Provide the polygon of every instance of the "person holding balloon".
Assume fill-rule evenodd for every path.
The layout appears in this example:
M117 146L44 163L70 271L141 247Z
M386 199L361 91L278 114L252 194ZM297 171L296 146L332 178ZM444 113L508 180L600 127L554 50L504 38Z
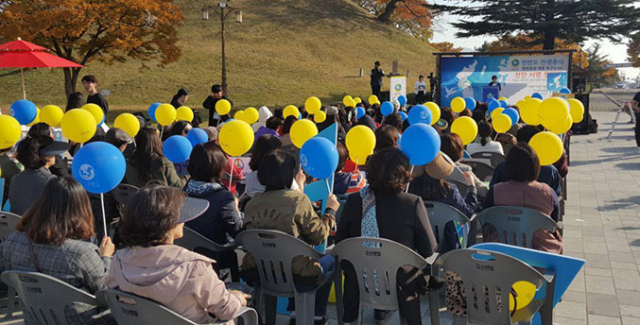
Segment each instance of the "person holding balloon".
M209 111L208 126L217 126L221 119L224 120L223 116L227 117L230 109L233 104L233 102L227 98L223 91L221 85L216 84L211 87L211 92L207 98L203 102L202 106ZM229 104L229 110L225 109L223 112L225 114L219 114L216 107L219 101L226 100Z
M473 172L471 167L461 162L464 155L464 144L460 136L454 133L449 134L445 134L441 136L441 151L445 154L452 160L456 167L451 175L446 178L447 181L465 184L471 180L472 186L469 186L469 190L477 191L477 195L484 198L489 190L484 181L479 179Z
M338 195L352 194L360 191L367 183L366 179L362 172L356 170L349 172L344 171L345 165L349 155L348 149L346 147L342 142L337 142L337 149L339 156L339 160L334 177L334 181L333 194Z
M104 97L97 89L98 84L98 80L95 76L91 75L85 75L81 80L82 83L88 95L86 102L88 104L94 104L98 106L102 109L105 121L107 119L109 111L109 107L108 103Z
M255 137L256 139L264 135L271 135L278 138L280 137L278 131L282 125L282 120L276 116L270 116L266 121L264 125L259 127L255 133Z
M166 158L163 151L163 146L156 128L145 127L139 131L135 138L136 148L132 156L127 163L126 174L125 179L127 183L140 188L144 187L147 183L152 182L158 183L162 185L183 188L186 183L186 179L179 176L176 171L173 163Z
M55 137L52 130L50 126L44 123L37 123L30 127L27 136L38 138L49 138L55 141ZM69 175L69 171L67 159L62 157L61 155L55 155L55 161L53 165L48 168L51 173L56 176L60 177L64 177Z
M11 212L22 216L32 205L40 194L48 181L56 176L49 171L49 167L53 166L55 162L55 156L69 150L69 143L57 142L50 138L35 137L27 137L20 142L17 151L17 159L26 169L13 177L9 191L9 199L11 206Z

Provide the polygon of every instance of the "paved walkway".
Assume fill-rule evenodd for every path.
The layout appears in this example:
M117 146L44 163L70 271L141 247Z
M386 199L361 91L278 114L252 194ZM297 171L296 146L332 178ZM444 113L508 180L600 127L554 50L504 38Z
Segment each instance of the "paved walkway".
M566 204L564 248L567 255L586 259L586 266L580 273L555 311L555 323L564 325L579 324L631 325L640 323L640 158L633 139L633 129L631 124L621 124L613 134L612 142L608 142L605 138L615 114L610 107L601 107L591 115L599 121L600 129L598 134L573 136L571 146L571 164L568 180L568 199ZM429 324L428 307L424 298L422 308L425 324ZM365 323L373 324L373 314L370 310L365 313ZM451 319L442 312L442 324L449 324ZM399 324L397 313L386 323ZM335 325L335 308L331 305L329 313ZM279 324L286 324L287 317L279 317Z

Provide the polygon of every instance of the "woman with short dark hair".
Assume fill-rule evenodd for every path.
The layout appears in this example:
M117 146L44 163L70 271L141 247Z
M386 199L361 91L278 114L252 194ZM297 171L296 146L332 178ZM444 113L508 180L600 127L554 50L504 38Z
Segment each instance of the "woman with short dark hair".
M218 277L211 266L216 261L173 244L175 240L182 238L184 223L194 219L206 211L209 205L205 200L189 198L181 191L175 188L163 186L149 186L136 193L125 207L121 221L122 225L119 229L120 238L125 248L119 250L114 256L106 283L109 288L114 288L153 300L163 305L186 318L198 324L208 324L220 320L229 320L234 318L246 303L246 295L226 290L225 285Z
M171 105L175 107L176 109L181 107L184 106L187 101L189 97L189 92L184 88L180 88L177 92L173 97L171 101Z
M478 134L479 142L470 143L467 147L467 152L471 155L478 152L494 152L499 154L504 155L502 145L498 142L492 140L492 135L494 130L491 123L486 120L481 120L478 124Z
M459 135L452 133L448 133L441 136L441 151L451 159L455 164L456 169L445 179L450 182L456 182L466 184L469 177L473 182L473 186L469 186L469 191L473 191L477 193L478 196L484 198L488 190L487 185L474 174L472 168L460 161L464 155L464 145L462 140Z
M89 242L94 233L94 219L87 194L80 184L71 177L52 178L46 185L34 204L24 215L13 234L0 245L0 272L7 270L14 270L38 272L52 276L90 294L106 289L105 280L113 253L115 249L109 237L103 237L100 248ZM74 303L70 306L68 318L74 320L71 324L115 324L115 320L105 311L109 308L91 307L87 305ZM30 319L30 313L25 313L27 323L38 324L36 320Z
M376 237L392 240L418 252L422 256L426 258L432 255L436 250L437 246L422 198L413 194L405 193L406 188L412 179L411 166L408 158L397 148L387 148L373 154L368 161L366 167L368 185L358 193L349 196L339 221L336 236L336 242L355 237ZM398 270L398 282L400 286L398 300L401 323L420 324L421 315L420 311L419 292L427 287L428 275L406 267ZM355 271L350 264L345 263L342 268L345 273L344 292L345 322L352 322L357 318L359 299L358 288ZM385 318L383 313L377 311L375 315L378 320ZM409 280L409 274L413 274L416 278Z
M65 113L66 112L72 109L80 108L85 105L84 95L80 92L73 92L69 94L67 104L65 109Z
M485 208L496 206L518 206L536 210L558 222L559 200L554 190L546 184L537 181L540 170L540 165L537 153L527 144L522 142L511 148L505 162L505 173L506 181L496 184L488 193L484 202ZM544 230L534 233L533 247L538 250L562 254L562 238L559 232L552 234ZM484 241L497 241L497 235L485 226L484 233Z
M375 151L379 151L388 148L394 148L398 146L399 138L399 130L395 127L391 125L384 125L375 131L376 142Z
M126 183L139 187L143 187L150 182L155 182L159 184L181 188L186 184L186 179L180 177L177 173L174 164L164 156L162 143L159 136L158 130L154 128L146 127L141 129L135 137L136 149L127 163L127 168L125 177Z
M41 138L50 138L56 140L51 127L45 123L37 123L31 126L29 130L27 135L30 137ZM67 160L59 155L54 155L55 161L53 165L48 168L53 175L60 177L64 177L69 175L69 166Z
M261 184L258 178L258 169L263 159L269 154L281 148L282 147L282 143L278 137L267 134L257 138L254 146L254 150L249 163L249 167L253 171L246 175L245 185L245 193L250 196L252 196L264 192L265 186Z

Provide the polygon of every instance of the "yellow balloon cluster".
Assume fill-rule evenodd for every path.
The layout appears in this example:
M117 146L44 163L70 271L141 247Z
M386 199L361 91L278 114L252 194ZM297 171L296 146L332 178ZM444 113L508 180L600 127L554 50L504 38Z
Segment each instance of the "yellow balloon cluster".
M311 121L306 119L302 119L295 122L292 126L290 132L290 137L292 142L297 148L301 148L307 141L319 133L316 125Z
M320 111L322 104L319 98L314 96L308 98L305 102L305 108L307 112L307 113L312 115Z
M253 130L249 124L243 121L237 119L232 121L229 121L222 126L219 135L219 143L222 148L228 155L236 157L245 154L253 146L254 140L254 135Z
M535 135L530 139L529 144L534 150L538 156L540 163L540 165L544 166L551 165L558 161L561 157L563 152L563 146L559 136L551 132L544 131L546 132L541 132Z
M324 111L320 111L315 114L314 115L314 122L317 123L323 123L326 119L326 114Z
M237 111L234 115L234 119L242 121L244 121L244 111Z
M94 117L96 125L100 125L104 120L104 113L101 107L95 104L89 104L83 105L81 109L88 111Z
M232 106L230 102L225 99L221 99L216 102L215 109L215 111L220 115L225 115L229 114L230 111Z
M97 129L96 125L97 125L94 115L85 109L73 109L65 113L61 121L61 128L64 135L70 140L77 143L84 143L91 139L94 135Z
M451 128L451 132L459 135L465 145L469 144L474 141L477 136L478 131L478 127L476 123L472 118L467 116L463 116L458 118L453 121Z
M373 153L376 143L375 133L368 127L363 125L359 125L350 129L346 137L346 146L349 151L350 159L359 165L363 165L366 163L367 157Z
M162 104L157 107L155 114L156 119L158 123L162 126L167 126L171 124L176 120L177 112L175 108L170 104Z
M501 113L494 116L495 110L493 114L492 112L492 120L493 128L499 133L506 133L512 126L512 122L511 117L505 114L501 114Z
M441 116L441 110L439 106L439 105L434 102L428 102L424 104L431 112L432 116L431 126L435 124L440 120Z
M250 125L256 123L259 119L259 113L257 109L253 107L249 107L244 110L244 113L243 120Z
M521 119L527 124L535 126L540 125L542 121L539 115L539 109L542 102L540 99L536 98L528 97L530 98L526 98L518 103L517 106L519 110Z
M124 113L117 116L114 122L114 127L121 129L126 132L129 136L134 137L137 135L140 129L140 122L137 117L130 113Z
M192 109L186 106L180 106L176 111L176 121L180 121L180 120L189 122L190 123L193 121L194 117L194 113Z
M60 123L64 115L64 113L60 107L53 105L47 105L42 108L40 112L40 120L45 123L52 127L57 127Z
M356 102L351 96L347 95L343 98L343 103L345 107L355 107L357 103Z
M299 110L296 106L292 105L289 105L285 107L283 111L283 116L285 119L289 116L295 116L293 117L299 118L300 114Z
M0 149L4 149L9 148L16 144L20 140L21 136L21 127L18 121L14 118L8 115L0 115Z
M461 97L455 97L451 102L451 106L452 110L456 113L459 113L463 111L466 107L466 101Z
M377 104L381 104L381 103L376 95L370 95L368 99L368 101L370 105Z

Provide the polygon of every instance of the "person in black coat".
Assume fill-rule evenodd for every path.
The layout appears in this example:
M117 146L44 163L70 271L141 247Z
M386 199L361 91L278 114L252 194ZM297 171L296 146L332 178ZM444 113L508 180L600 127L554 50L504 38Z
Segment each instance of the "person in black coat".
M380 93L383 81L382 82L382 78L386 75L384 71L380 67L381 63L377 60L374 64L374 68L371 70L370 74L371 82L372 94L377 96L380 100Z
M83 85L85 89L89 94L86 101L87 104L95 104L102 108L104 115L105 122L108 120L109 107L108 103L102 94L97 90L98 82L97 78L92 75L85 75L81 80Z
M205 109L209 110L209 117L208 121L210 126L217 126L219 122L218 120L221 119L224 121L228 120L231 117L228 115L221 116L215 111L215 107L218 101L222 99L227 99L233 106L233 102L226 97L223 91L221 86L216 84L212 86L211 91L209 95L202 104Z

